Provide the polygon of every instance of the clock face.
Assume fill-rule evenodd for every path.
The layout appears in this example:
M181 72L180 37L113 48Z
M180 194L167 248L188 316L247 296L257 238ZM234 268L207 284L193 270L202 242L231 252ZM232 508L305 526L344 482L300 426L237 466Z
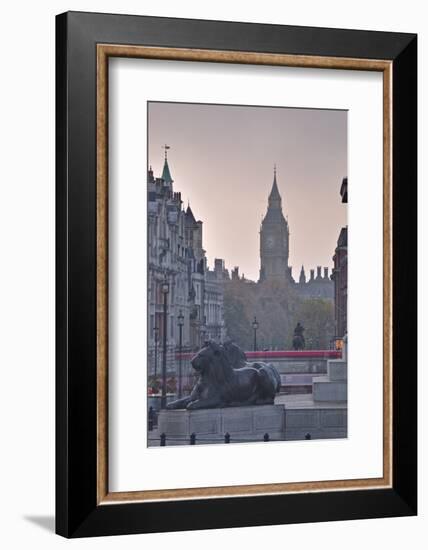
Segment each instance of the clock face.
M266 247L270 249L274 247L275 241L273 236L268 236L266 240Z

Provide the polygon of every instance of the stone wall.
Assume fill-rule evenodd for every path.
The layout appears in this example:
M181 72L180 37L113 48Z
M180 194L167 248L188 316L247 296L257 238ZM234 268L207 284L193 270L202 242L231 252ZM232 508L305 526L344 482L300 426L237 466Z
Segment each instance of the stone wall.
M289 408L287 407L285 411L285 440L303 440L309 435L311 439L324 439L343 438L347 437L347 407L317 408Z
M267 432L272 440L284 440L285 436L284 405L264 405L262 406L239 407L193 410L164 410L159 413L158 424L158 434L165 433L168 445L187 444L193 432L196 436L196 444L211 443L224 443L225 433L229 434L231 443L251 441L263 441L264 436Z

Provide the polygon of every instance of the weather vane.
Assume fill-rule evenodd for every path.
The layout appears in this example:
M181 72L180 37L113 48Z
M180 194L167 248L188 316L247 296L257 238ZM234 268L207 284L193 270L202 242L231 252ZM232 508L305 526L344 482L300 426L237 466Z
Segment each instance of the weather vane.
M165 152L165 160L167 160L167 150L171 149L170 148L170 146L166 144L163 146L161 147L164 148Z

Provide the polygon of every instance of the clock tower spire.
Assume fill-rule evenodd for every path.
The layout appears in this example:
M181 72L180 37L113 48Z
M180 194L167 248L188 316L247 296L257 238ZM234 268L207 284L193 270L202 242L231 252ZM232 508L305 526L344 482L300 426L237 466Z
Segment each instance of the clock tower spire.
M260 232L260 257L261 261L260 276L260 282L272 280L281 281L289 280L290 276L290 270L288 266L289 252L289 232L288 223L283 214L282 209L282 201L278 186L276 165L275 164L273 183L268 199L268 206L266 214L262 221Z

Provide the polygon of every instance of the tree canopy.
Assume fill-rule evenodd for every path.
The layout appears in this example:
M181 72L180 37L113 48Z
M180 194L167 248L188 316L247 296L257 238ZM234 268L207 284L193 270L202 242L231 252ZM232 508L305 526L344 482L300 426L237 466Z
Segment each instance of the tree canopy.
M334 308L331 300L316 298L300 298L289 282L267 282L260 284L240 279L226 282L224 288L224 313L227 335L240 346L247 351L252 350L254 337L252 323L255 316L258 322L257 339L257 346L258 350L269 349L292 349L292 340L295 327L299 321L305 328L306 349L329 349L331 340L334 336Z

